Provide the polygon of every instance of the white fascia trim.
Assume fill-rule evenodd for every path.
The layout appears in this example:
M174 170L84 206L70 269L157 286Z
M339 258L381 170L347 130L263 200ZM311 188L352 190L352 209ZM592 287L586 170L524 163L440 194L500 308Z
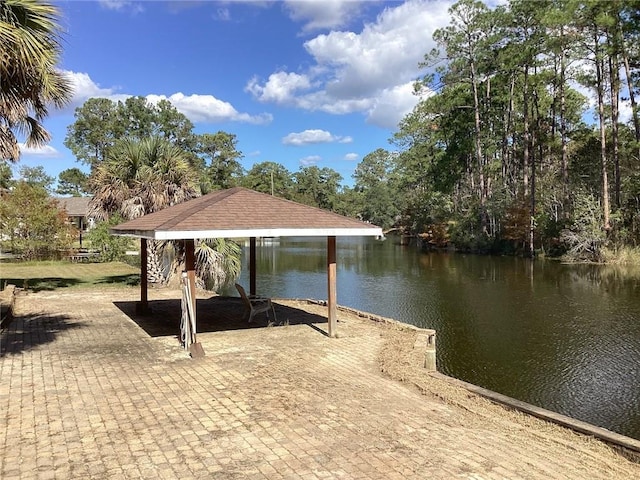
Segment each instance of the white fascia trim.
M240 238L255 237L306 236L311 237L334 236L370 236L379 237L383 236L382 228L333 228L325 229L321 228L315 229L262 229L240 230L213 230L191 231L155 231L155 239L158 240L201 239L206 238Z
M155 240L156 238L153 231L127 231L126 233L116 230L110 228L109 233L113 235L120 236L138 238L144 238L150 240Z

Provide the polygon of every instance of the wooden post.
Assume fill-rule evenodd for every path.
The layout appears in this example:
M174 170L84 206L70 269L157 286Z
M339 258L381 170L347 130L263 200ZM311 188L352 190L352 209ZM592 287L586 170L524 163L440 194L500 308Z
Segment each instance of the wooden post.
M192 293L192 304L195 317L196 313L196 297L195 274L195 243L193 239L185 239L185 261L188 280L190 289Z
M337 290L336 285L337 281L336 260L336 236L327 236L327 257L328 279L328 337L337 337Z
M196 307L197 301L195 275L195 241L192 239L184 239L185 255L185 264L187 276L187 280L189 284L189 288L192 298L191 297L192 310L189 316L193 319L192 324L192 329L191 333L193 342L189 348L191 357L196 358L200 358L206 356L201 344L196 340L197 324L197 311Z
M424 352L424 361L422 366L429 371L437 371L436 354L436 330L424 329L417 334L413 349L416 349L420 352Z
M256 237L250 237L249 260L250 284L250 295L257 295L256 278Z
M140 267L141 271L140 276L140 286L141 290L140 295L140 302L136 306L136 313L148 313L150 310L148 304L148 278L147 247L147 239L141 237L140 244Z

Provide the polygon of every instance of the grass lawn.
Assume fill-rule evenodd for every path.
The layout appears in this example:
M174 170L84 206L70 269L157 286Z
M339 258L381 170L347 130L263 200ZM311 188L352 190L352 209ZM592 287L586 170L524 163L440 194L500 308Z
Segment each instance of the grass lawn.
M101 286L108 287L114 287L131 286L139 284L140 273L138 269L121 262L99 263L72 263L68 261L41 261L43 262L0 263L0 290L7 284L11 284L34 291L53 290L60 288L76 288Z

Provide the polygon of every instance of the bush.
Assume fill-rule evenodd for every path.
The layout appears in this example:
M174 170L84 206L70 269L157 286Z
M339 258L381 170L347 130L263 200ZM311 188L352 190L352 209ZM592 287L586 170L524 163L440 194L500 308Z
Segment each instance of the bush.
M599 201L592 194L576 193L574 199L573 219L570 227L561 231L560 239L567 249L563 259L567 261L582 261L602 263L604 261L603 252L606 242L606 233L603 228L603 221L602 208Z
M109 228L122 222L122 218L117 215L114 215L107 221L100 223L87 234L87 238L91 243L93 248L99 250L101 260L106 262L115 261L124 261L126 256L125 253L131 246L132 241L129 237L116 236L109 234Z
M66 213L59 205L57 201L50 198L44 187L20 181L15 184L13 190L3 193L0 205L0 237L5 239L13 253L27 260L46 259L59 258L60 250L69 250L77 234L74 226L68 224Z

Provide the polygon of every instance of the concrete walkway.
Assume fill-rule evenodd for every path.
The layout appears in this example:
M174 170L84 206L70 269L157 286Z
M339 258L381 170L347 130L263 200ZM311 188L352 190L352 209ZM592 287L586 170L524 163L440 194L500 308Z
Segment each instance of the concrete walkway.
M186 357L174 337L162 335L175 324L167 315L177 303L166 300L166 293L151 293L149 298L157 300L154 317L132 320L136 290L46 292L22 294L17 301L17 317L1 337L0 386L0 479L335 479L585 479L640 478L640 467L599 443L574 434L557 435L554 430L517 421L518 414L494 422L440 398L422 394L381 374L376 359L385 337L381 325L340 312L339 339L329 339L321 333L326 324L312 312L297 310L295 302L278 306L278 319L289 325L274 327L240 328L237 305L218 314L200 308L216 306L214 300L200 300L198 315L207 332L198 335L207 357L195 360Z

